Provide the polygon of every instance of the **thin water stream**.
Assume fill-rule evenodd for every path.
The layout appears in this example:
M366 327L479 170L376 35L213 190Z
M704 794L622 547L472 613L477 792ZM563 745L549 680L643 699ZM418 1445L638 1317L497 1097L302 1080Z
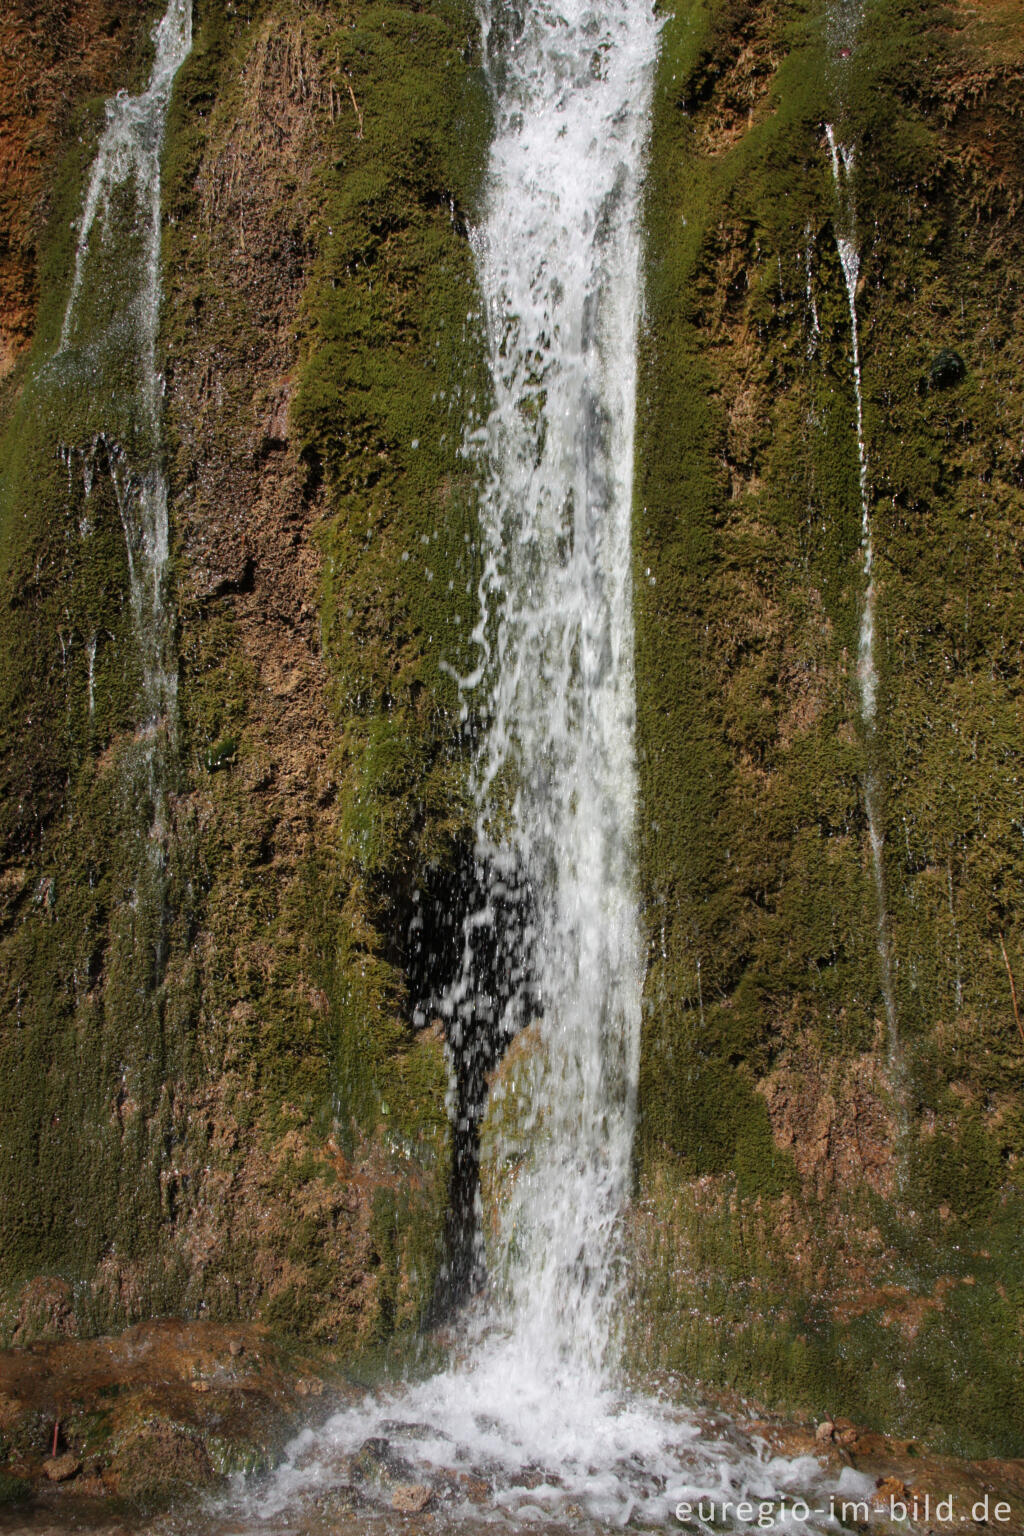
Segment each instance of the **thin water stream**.
M106 103L106 122L92 166L77 230L73 273L56 353L48 368L65 387L72 417L82 434L78 444L61 448L71 485L76 468L81 474L86 510L78 529L84 539L93 532L88 509L98 471L109 475L124 537L131 613L141 679L138 725L156 820L161 821L162 783L160 760L176 724L177 670L173 652L173 612L167 592L169 551L168 490L163 461L162 422L163 379L156 358L161 296L161 161L168 110L175 78L192 45L192 0L171 0L154 33L154 59L146 89L134 97L123 91ZM90 638L89 709L94 710L96 635Z
M855 188L856 149L839 141L832 123L824 125L831 161L836 201L836 244L846 291L850 323L850 347L855 399L863 579L858 646L857 680L861 719L868 745L869 760L862 782L876 900L877 946L887 1028L890 1065L896 1066L899 1054L892 951L884 871L884 838L877 767L875 761L878 681L875 626L876 598L869 464L864 419L859 320L857 302L861 263L856 217Z

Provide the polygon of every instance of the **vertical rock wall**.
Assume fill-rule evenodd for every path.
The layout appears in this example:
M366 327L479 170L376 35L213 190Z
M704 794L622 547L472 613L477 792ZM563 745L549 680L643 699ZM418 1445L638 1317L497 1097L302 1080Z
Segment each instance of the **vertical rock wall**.
M818 6L734 3L679 7L665 22L649 189L648 327L643 345L636 525L644 886L650 939L636 1238L647 1291L637 1345L646 1358L816 1411L848 1412L967 1448L1020 1452L1020 1235L1024 1052L1007 973L1024 974L1021 718L1021 356L1019 247L1024 184L1019 5L870 4L852 41ZM836 246L837 207L824 125L843 116L842 141L853 144L861 268L858 296L877 600L878 726L873 738L861 726L856 675L863 575L849 306ZM900 1054L890 1061L864 790L871 769L879 780Z
M473 612L473 496L460 451L467 402L482 382L471 317L476 302L465 220L486 138L486 106L474 72L475 22L467 6L200 5L194 50L178 78L165 150L163 355L179 673L178 749L166 772L165 899L155 906L139 896L140 831L128 782L137 680L127 608L125 555L106 445L65 441L61 387L46 372L69 276L68 230L77 216L102 104L92 100L52 182L52 218L40 242L43 297L34 347L10 376L2 456L5 715L1 1181L3 1333L105 1326L162 1311L256 1312L283 1330L358 1347L418 1320L439 1262L447 1161L446 1078L439 1028L414 1028L413 1006L435 980L410 941L410 921L447 882L464 838L462 724L448 667L463 667Z
M489 129L469 4L219 0L197 6L196 45L177 82L165 152L163 357L180 690L177 750L168 769L163 903L139 902L140 822L128 786L138 691L123 536L105 447L76 439L47 362L59 332L84 184L108 93L144 79L153 7L21 3L0 22L0 290L0 1335L103 1328L156 1312L258 1313L282 1330L360 1348L421 1317L439 1260L448 1160L441 1030L415 1008L442 980L472 848L463 777L472 721L461 721L452 672L466 669L476 605L474 478L459 450L487 395L468 233ZM634 1360L736 1385L791 1408L846 1412L966 1450L1021 1451L1020 1172L1024 1051L1010 981L1024 1000L1020 554L1024 479L1020 267L1024 174L1019 0L971 8L920 0L868 4L853 43L832 30L820 1L704 0L666 14L650 158L635 531L642 879L648 950L637 1184ZM825 122L855 149L861 341L877 591L878 733L862 730L855 679L863 578L850 323ZM900 1054L889 1053L863 783L878 778Z

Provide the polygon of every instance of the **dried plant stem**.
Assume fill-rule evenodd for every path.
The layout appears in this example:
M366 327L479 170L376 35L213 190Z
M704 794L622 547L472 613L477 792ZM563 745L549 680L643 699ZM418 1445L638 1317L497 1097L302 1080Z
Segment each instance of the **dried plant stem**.
M1000 945L1004 962L1007 971L1010 987L1013 1010L1019 1034L1024 1045L1024 1029L1019 1008L1015 981L1006 948L1003 934L1000 931Z
M346 86L352 102L357 118L358 124L357 137L363 139L363 115L356 98L349 76L345 75Z

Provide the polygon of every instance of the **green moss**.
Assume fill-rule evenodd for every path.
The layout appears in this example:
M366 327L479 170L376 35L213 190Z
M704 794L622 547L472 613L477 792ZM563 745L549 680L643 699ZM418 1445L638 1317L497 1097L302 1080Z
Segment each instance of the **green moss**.
M764 1407L817 1419L840 1413L889 1434L910 1436L943 1451L966 1456L1020 1454L1019 1285L1005 1283L1019 1252L1019 1205L1008 1205L973 1223L914 1221L872 1237L866 1216L889 1220L879 1204L851 1187L825 1202L745 1200L732 1178L690 1189L667 1164L648 1185L636 1228L638 1293L632 1347L635 1362L681 1373L710 1387L752 1392ZM823 1291L809 1287L803 1267L809 1248L832 1284ZM868 1266L874 1281L843 1284Z
M1022 360L1013 320L1018 282L1005 263L1020 234L1024 103L1006 65L1014 2L986 21L926 0L870 6L846 60L829 39L824 8L721 1L666 18L656 89L648 197L647 315L641 350L636 517L638 735L644 816L641 864L650 953L642 1056L639 1201L661 1225L646 1344L657 1360L792 1408L847 1413L969 1451L1017 1446L1012 1407L1021 1377L1015 1280L1021 1248L1006 1214L1019 1198L1022 1053L1010 1003L1010 975L1024 969L1015 909L1024 873L1020 812L1020 585L1014 576L1021 473L1005 404L1018 394ZM872 1088L879 1119L864 1148L832 1124L824 1157L810 1157L810 1124L777 1087L798 1082L808 1058L830 1083L862 1073L886 1034L863 785L869 771L879 784L902 1071ZM877 730L863 730L854 675L863 589L849 312L835 245L837 212L822 119L856 147L856 201L862 280L857 297L876 585ZM946 389L931 386L935 357L945 347L966 364ZM696 1176L724 1181L712 1212L698 1205ZM871 1295L893 1282L901 1292L894 1324ZM972 1290L963 1274L962 1251L987 1254ZM971 1381L969 1430L948 1383ZM872 1156L894 1157L891 1179L879 1182ZM802 1181L777 1144L796 1145Z
M0 1471L0 1506L17 1504L25 1502L31 1497L32 1490L30 1484L25 1480L7 1473Z
M317 263L306 301L305 355L291 419L303 452L326 480L331 511L319 534L324 559L323 632L342 733L342 865L349 922L335 965L341 1093L352 1115L365 1126L380 1118L382 1103L404 1102L408 1114L436 1120L438 1078L418 1106L399 1086L411 1043L407 1028L396 1027L404 983L392 957L403 948L412 892L437 862L451 860L453 838L467 823L459 700L452 674L467 670L475 601L473 493L461 452L464 424L486 389L482 345L469 316L479 303L463 220L475 197L486 118L481 86L464 62L475 42L475 23L459 5L435 8L370 5L353 29L331 36L331 65L351 87L363 117L358 123L344 103L337 153L316 187L320 211ZM397 1079L381 1064L389 1055L400 1065ZM391 67L396 48L404 59L401 72Z
M126 593L124 543L103 451L93 452L93 398L110 390L39 369L60 330L72 252L69 237L101 118L89 106L59 181L43 262L38 349L3 399L13 411L0 452L0 572L9 618L3 624L2 826L7 867L0 1058L17 1112L5 1115L0 1197L4 1229L2 1330L17 1326L24 1280L53 1269L74 1282L69 1306L83 1328L110 1327L134 1315L202 1306L214 1315L261 1309L283 1330L334 1337L347 1348L415 1323L433 1286L446 1186L446 1073L440 1044L413 1032L404 953L411 891L448 859L467 822L459 699L447 667L465 670L473 612L475 505L461 446L470 395L485 387L467 223L489 126L475 62L477 24L469 6L365 5L351 18L256 4L203 7L192 54L178 76L166 143L163 330L178 632L179 718L175 748L157 763L168 793L163 835L148 837L156 805L135 738L139 676ZM269 739L259 699L263 678L236 616L246 574L204 589L195 520L212 503L227 527L234 474L245 484L251 455L279 454L299 481L323 568L318 660L334 713L334 757L297 811L276 792L289 741ZM236 230L228 214L208 222L212 184L231 156L264 155L259 52L286 36L320 93L312 104L286 72L282 87L306 137L301 167L264 176L259 261L290 302L275 322L234 274ZM229 1216L221 1191L255 1166L252 1200L268 1200L272 1220L259 1239L297 1278L269 1304L238 1244L208 1267L185 1265L181 1245L197 1220L210 1218L219 1243L246 1217L244 1197ZM364 1159L395 1205L379 1235L386 1275L376 1320L339 1304L362 1242L336 1156ZM292 374L289 440L253 438L252 412L274 397L267 356L286 357ZM106 284L83 298L83 326L102 326ZM199 376L219 402L205 417L186 406ZM327 840L309 837L320 809L338 801ZM128 409L117 430L140 431ZM57 445L77 449L70 472Z
M830 174L819 144L821 51L806 9L775 25L754 7L734 5L667 19L658 76L648 206L648 321L641 352L636 548L639 741L646 833L641 859L652 937L642 1101L644 1146L670 1145L709 1173L729 1166L744 1117L758 1120L763 1151L770 1147L763 1107L750 1096L752 1078L772 1064L784 1021L797 1003L830 1049L851 1050L870 1038L880 1000L859 780L864 766L848 659L857 642L858 493L848 322L836 257L829 244ZM706 137L730 131L706 102L736 67L744 42L753 54L754 123L725 152L709 158ZM812 336L805 262L813 260L819 331Z

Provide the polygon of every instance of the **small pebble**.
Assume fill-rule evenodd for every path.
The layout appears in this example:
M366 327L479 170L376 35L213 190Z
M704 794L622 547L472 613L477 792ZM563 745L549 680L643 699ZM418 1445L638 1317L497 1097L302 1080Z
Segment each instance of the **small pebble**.
M908 1502L912 1497L911 1492L903 1480L895 1476L876 1479L876 1491L872 1497L871 1503L878 1508L883 1508L893 1500Z

